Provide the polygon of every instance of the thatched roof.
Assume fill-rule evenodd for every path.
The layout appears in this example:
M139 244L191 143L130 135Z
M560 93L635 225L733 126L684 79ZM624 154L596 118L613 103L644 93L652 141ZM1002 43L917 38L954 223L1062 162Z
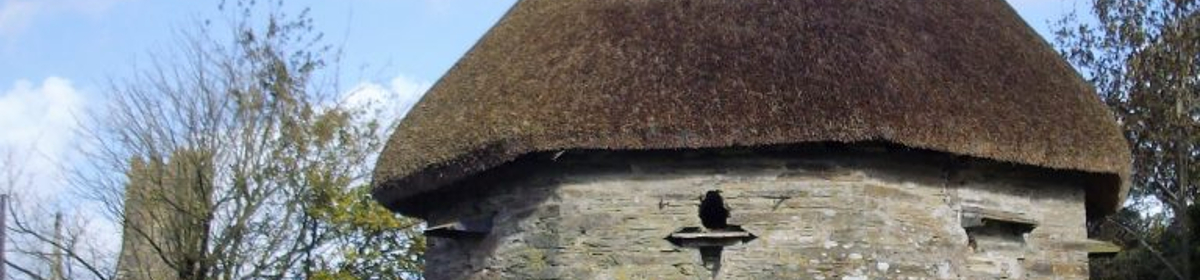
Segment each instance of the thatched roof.
M1089 205L1112 212L1123 199L1131 155L1115 121L1085 81L1002 0L692 0L526 0L519 3L445 75L401 122L380 159L375 172L375 198L396 210L407 200L529 153L567 149L604 149L625 150L736 147L823 142L881 141L905 146L1020 164L1093 173L1106 178L1101 185L1089 187Z

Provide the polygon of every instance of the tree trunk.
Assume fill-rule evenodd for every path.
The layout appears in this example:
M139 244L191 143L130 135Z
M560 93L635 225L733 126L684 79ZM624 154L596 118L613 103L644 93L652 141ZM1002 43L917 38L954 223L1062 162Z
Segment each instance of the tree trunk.
M1188 207L1189 197L1189 185L1188 170L1189 165L1188 156L1189 146L1186 138L1188 129L1184 128L1180 130L1179 141L1177 145L1177 163L1176 168L1178 188L1178 192L1177 196L1180 201L1177 203L1176 218L1180 223L1180 235L1181 249L1184 251L1180 254L1181 260L1181 269L1185 279L1193 279L1193 271L1191 261L1191 257L1193 249L1191 243L1193 227Z

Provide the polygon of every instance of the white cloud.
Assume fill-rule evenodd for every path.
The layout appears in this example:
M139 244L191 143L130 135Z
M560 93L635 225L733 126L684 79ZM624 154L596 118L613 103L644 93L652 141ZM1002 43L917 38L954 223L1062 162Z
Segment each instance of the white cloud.
M98 17L108 12L114 5L128 0L0 0L0 37L14 36L21 33L42 17L57 14L80 15Z
M0 169L0 176L18 175L20 182L16 182L15 189L0 189L0 192L13 192L18 213L37 229L48 229L54 212L63 212L66 216L68 227L81 230L88 250L97 250L99 260L108 263L112 261L103 258L118 251L120 243L120 232L117 224L105 218L97 203L82 200L71 195L71 188L67 187L62 168L69 163L65 162L74 145L78 118L86 103L82 94L69 80L57 77L45 78L39 85L27 80L17 80L11 87L0 89L0 156L11 156L0 161L0 165L14 164L19 174L6 173ZM16 253L13 259L18 262L38 262ZM29 237L16 235L10 238L25 238Z
M49 77L37 84L28 80L17 80L8 88L0 88L0 157L12 151L10 161L0 160L0 165L16 164L22 177L14 189L0 189L0 192L13 192L18 213L23 216L27 222L39 229L48 229L55 211L65 214L68 230L80 230L84 250L88 252L84 257L99 262L103 269L110 269L120 245L120 231L119 224L107 219L99 203L73 196L71 188L67 187L63 168L70 164L68 158L74 146L79 115L84 111L86 104L84 96L67 78ZM38 262L16 253L13 259L18 262ZM31 248L40 248L31 241L25 240ZM28 236L14 235L9 237L19 240ZM0 169L0 176L13 175L4 173Z
M433 84L429 82L417 80L404 75L398 75L392 79L387 86L372 82L361 82L346 93L343 102L348 105L357 107L366 106L377 109L381 113L378 117L386 121L392 121L404 116L420 99Z
M73 142L74 130L77 124L76 117L84 105L83 97L70 81L62 78L52 77L44 80L39 86L25 80L19 80L10 88L4 89L0 96L0 151L14 152L21 170L25 171L31 184L15 191L41 196L62 194L65 190L59 168Z

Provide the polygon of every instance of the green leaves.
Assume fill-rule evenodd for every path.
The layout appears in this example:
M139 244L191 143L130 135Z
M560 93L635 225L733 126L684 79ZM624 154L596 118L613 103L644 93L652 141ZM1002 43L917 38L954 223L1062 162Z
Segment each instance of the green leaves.
M139 78L115 86L111 95L114 105L97 129L98 150L107 152L93 157L100 165L116 161L121 168L141 171L109 173L122 179L102 178L95 182L129 182L120 186L102 185L97 187L140 189L145 185L157 186L129 209L124 214L160 217L156 222L135 224L125 232L148 232L137 238L156 250L126 250L140 259L165 261L143 263L149 270L169 271L186 279L307 278L332 279L370 279L419 278L424 243L419 222L392 214L370 198L368 185L375 158L382 148L391 120L377 119L375 104L342 104L338 90L318 82L337 72L326 70L327 61L336 61L304 9L296 17L286 15L279 0L258 8L253 0L220 4L231 13L229 36L213 36L214 25L207 22L178 45L179 56L160 61ZM204 155L204 164L195 176L171 175L175 160L191 158L189 150ZM159 215L171 207L188 210L188 219ZM143 176L149 167L158 176ZM121 262L136 269L142 263ZM181 192L195 186L205 186L194 191ZM174 246L183 239L188 246ZM195 177L204 180L174 180ZM123 202L113 198L112 206ZM185 221L178 224L157 221Z
M1126 245L1150 244L1141 248L1131 248L1112 261L1113 265L1092 266L1094 279L1125 279L1190 278L1196 269L1192 247L1196 225L1190 216L1200 189L1196 183L1200 180L1200 137L1196 134L1200 123L1200 24L1200 8L1195 0L1093 0L1096 26L1076 22L1073 15L1058 23L1057 44L1064 56L1090 79L1122 125L1134 156L1132 186L1128 206L1133 214L1118 215L1106 222L1090 225L1092 234L1118 238L1125 235Z

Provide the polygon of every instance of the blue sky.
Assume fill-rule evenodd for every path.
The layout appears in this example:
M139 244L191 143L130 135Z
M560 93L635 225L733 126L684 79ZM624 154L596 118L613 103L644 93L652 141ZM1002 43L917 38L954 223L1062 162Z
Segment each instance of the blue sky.
M220 17L216 9L217 1L82 0L0 0L0 85L10 84L17 79L38 79L54 76L68 78L83 87L101 82L110 76L126 73L131 69L131 62L144 61L147 53L169 47L173 38L173 30L190 25L201 19ZM327 42L345 47L347 61L344 66L352 71L367 65L376 75L379 71L400 72L420 80L433 80L499 18L514 1L510 0L404 0L398 1L367 0L363 1L287 1L285 8L311 7L318 26L327 36Z
M176 38L173 31L206 18L219 17L215 1L87 0L0 0L0 150L18 150L26 169L46 194L53 195L63 189L54 187L52 168L69 150L76 117L82 109L101 104L100 93L109 78L120 78L132 75L136 64L146 64L147 54L164 51ZM327 42L344 48L341 90L366 89L391 92L400 98L402 107L416 101L422 91L439 78L516 0L373 0L335 1L303 0L284 3L289 8L311 7L317 27L326 34ZM1046 36L1048 22L1069 11L1085 8L1087 0L1007 0L1033 27Z
M144 61L147 53L169 47L173 29L185 27L199 19L216 17L216 1L84 0L0 0L0 88L11 89L17 80L41 81L52 76L71 80L74 87L94 92L109 77L127 75L136 61ZM317 1L287 1L287 7L312 7L317 26L326 33L330 43L339 44L347 51L344 66L347 79L377 80L400 74L417 81L434 81L502 15L515 0L393 0ZM1080 0L1008 0L1030 24L1044 32L1045 22L1075 7L1083 6Z
M26 172L33 177L39 193L53 197L65 189L53 170L71 151L73 130L82 111L102 104L101 97L108 80L126 78L136 73L136 65L147 66L150 53L165 53L179 37L175 33L205 19L220 19L226 16L217 10L218 1L83 0L0 0L0 132L0 156L7 151L15 151ZM405 105L410 104L491 26L512 4L514 0L397 0L327 1L286 1L284 8L291 10L309 6L318 29L325 34L326 42L344 49L340 90L362 89L392 92Z

